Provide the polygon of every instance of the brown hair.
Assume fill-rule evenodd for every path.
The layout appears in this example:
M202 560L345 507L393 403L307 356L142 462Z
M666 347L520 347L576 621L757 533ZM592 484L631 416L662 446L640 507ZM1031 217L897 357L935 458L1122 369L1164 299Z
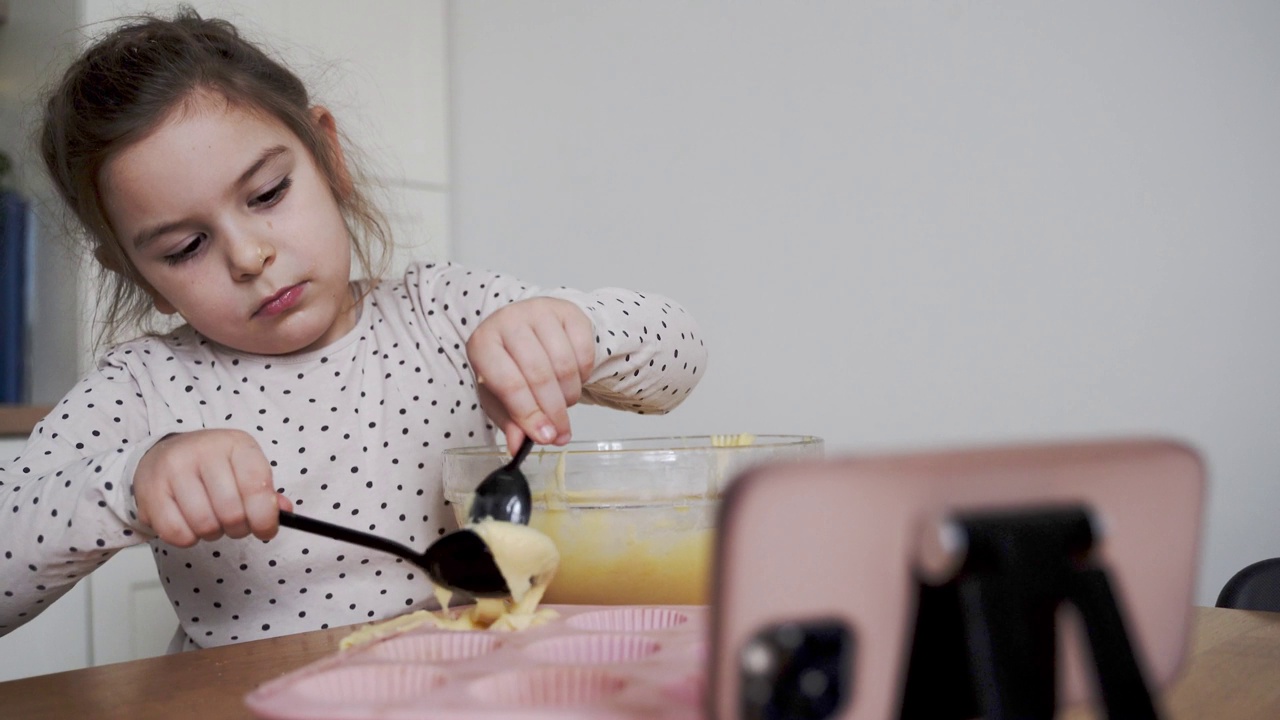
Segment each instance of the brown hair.
M156 317L145 280L136 271L107 221L97 181L102 168L116 153L144 138L196 92L215 92L233 106L251 109L284 124L311 153L336 200L351 235L355 260L366 277L377 279L385 269L391 240L385 218L360 189L358 168L348 162L344 173L341 151L330 144L313 118L309 94L302 81L290 70L245 39L229 21L203 18L186 6L169 19L145 15L121 24L96 42L72 64L47 98L40 133L40 151L53 183L75 217L87 230L89 244L100 267L102 328L97 342L113 342L125 327L150 331Z

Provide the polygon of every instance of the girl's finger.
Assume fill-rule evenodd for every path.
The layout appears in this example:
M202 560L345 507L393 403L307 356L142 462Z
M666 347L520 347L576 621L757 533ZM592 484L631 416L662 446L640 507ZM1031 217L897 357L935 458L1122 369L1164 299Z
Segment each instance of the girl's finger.
M492 394L507 416L525 432L539 442L548 443L555 441L558 431L543 412L521 370L505 344L488 344L476 348L471 354L471 361L482 390ZM495 416L494 408L489 412L491 419L503 426L499 418Z
M566 302L562 307L563 312L558 313L566 336L573 349L579 371L579 376L582 384L586 384L595 368L596 348L594 324L588 316L576 306Z
M552 359L533 328L529 326L522 326L509 334L505 346L518 368L519 372L542 413L554 428L552 438L543 442L566 442L569 434L569 422L565 394L561 387ZM521 423L527 432L528 427Z
M161 540L176 547L184 548L193 546L199 539L190 528L172 495L167 494L148 505L146 515L152 529Z
M232 464L229 459L225 462L216 463L203 468L204 490L219 531L232 538L241 538L249 534L249 526L246 515L246 509ZM203 539L210 539L202 534Z
M575 348L559 319L550 315L543 321L537 323L534 328L537 338L545 351L561 391L561 398L567 407L575 405L580 398L583 379Z
M198 537L207 541L215 540L223 535L221 524L218 521L206 492L204 478L185 475L176 478L172 481L173 497L187 527Z
M479 384L478 389L481 405L494 425L503 432L511 455L515 455L526 434L511 418L507 413L502 403L483 384Z
M274 537L278 530L279 494L275 492L269 463L259 447L253 442L236 446L231 452L231 463L240 500L243 504L247 529L256 537L265 540Z

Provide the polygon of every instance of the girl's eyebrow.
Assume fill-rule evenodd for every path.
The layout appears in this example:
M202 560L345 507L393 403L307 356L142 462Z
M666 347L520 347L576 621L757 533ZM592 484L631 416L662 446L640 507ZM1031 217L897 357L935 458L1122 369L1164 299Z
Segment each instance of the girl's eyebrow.
M237 186L242 185L249 181L253 175L269 162L275 158L287 152L288 148L283 145L276 145L266 149L258 158L237 180Z
M252 164L240 176L234 185L238 187L246 183L270 161L288 152L288 148L283 145L275 145L264 150ZM140 250L159 236L180 228L187 224L185 220L181 220L143 229L134 236L133 243L135 250Z

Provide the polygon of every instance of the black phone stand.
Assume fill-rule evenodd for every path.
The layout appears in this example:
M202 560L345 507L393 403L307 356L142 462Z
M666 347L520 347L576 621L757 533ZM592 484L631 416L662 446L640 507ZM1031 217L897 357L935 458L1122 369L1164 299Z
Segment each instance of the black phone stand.
M1071 603L1081 618L1096 673L1097 688L1108 718L1156 720L1157 714L1128 637L1123 618L1105 570L1091 561L1095 538L1089 512L1083 507L1057 507L1022 511L958 515L952 518L968 542L965 558L954 578L938 586L920 582L917 616L900 717L904 720L982 718L989 720L1050 720L1056 709L1056 614L1063 602Z

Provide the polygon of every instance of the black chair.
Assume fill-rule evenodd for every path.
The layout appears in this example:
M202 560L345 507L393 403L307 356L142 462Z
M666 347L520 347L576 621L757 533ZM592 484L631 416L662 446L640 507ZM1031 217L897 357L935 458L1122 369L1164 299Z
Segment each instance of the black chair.
M1236 573L1224 586L1219 595L1216 603L1217 607L1235 609L1280 612L1280 558L1270 558L1249 565Z

